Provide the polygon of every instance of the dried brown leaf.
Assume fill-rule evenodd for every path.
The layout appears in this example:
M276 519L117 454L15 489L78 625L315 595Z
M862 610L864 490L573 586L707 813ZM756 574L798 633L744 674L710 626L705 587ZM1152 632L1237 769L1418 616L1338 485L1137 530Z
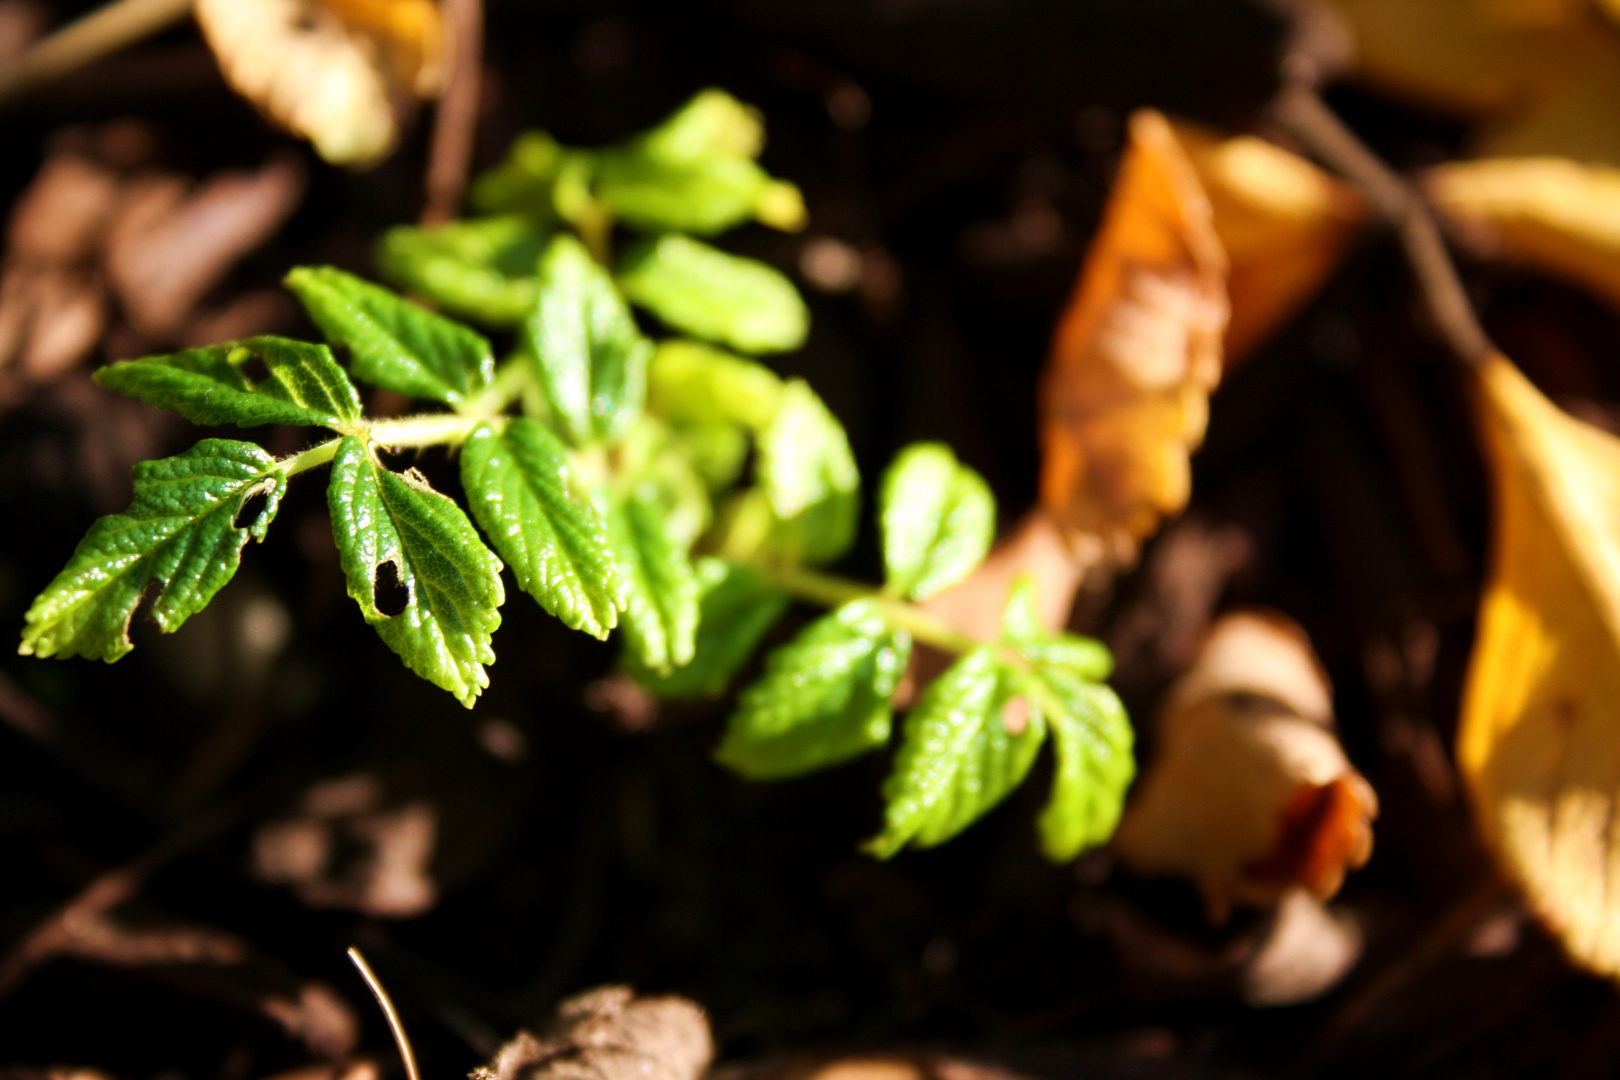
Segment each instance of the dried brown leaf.
M696 1080L705 1072L715 1052L706 1016L696 1004L679 997L636 997L629 987L611 986L595 989L564 1002L551 1029L543 1038L524 1031L502 1047L490 1063L473 1071L471 1080Z

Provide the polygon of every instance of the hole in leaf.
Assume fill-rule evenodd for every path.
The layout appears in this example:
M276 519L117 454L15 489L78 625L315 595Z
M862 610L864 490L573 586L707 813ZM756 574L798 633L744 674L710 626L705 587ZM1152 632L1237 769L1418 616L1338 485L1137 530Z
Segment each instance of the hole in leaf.
M271 372L264 358L256 352L251 352L247 358L236 364L238 371L248 382L252 386L256 386L271 376Z
M131 617L131 622L135 622L144 618L154 618L152 614L154 608L161 598L165 587L162 581L154 579L146 583Z
M248 497L239 508L233 518L233 527L240 529L249 529L257 522L267 506L269 495L268 490L260 489Z
M410 600L410 590L400 579L397 562L391 560L380 564L375 568L373 587L373 605L383 616L392 617L397 616L405 610Z

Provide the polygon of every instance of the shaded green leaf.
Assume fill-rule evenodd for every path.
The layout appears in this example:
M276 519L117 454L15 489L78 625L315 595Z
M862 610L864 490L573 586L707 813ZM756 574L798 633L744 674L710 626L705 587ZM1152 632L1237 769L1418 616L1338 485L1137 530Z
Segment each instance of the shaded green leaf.
M692 423L734 422L755 431L763 430L777 413L783 397L783 382L774 372L759 363L733 356L703 344L678 339L661 342L652 357L649 369L649 408L666 419Z
M1049 688L1045 697L1056 706L1047 715L1053 732L1057 758L1051 797L1037 821L1044 853L1055 862L1072 859L1087 847L1107 841L1118 825L1127 789L1134 778L1133 731L1120 701L1110 688L1091 682L1070 668L1038 664L1036 676Z
M462 449L461 474L472 514L515 575L521 587L567 625L605 640L627 598L627 588L607 537L605 522L572 482L566 449L551 432L532 420L520 417L510 419L500 431L486 423L473 430Z
M538 300L525 325L529 347L554 414L565 436L576 445L620 439L641 413L646 395L646 367L653 348L639 331L610 277L571 235L557 235L541 258Z
M171 409L197 424L253 426L271 424L335 426L359 419L361 407L357 392L326 346L261 335L250 339L111 364L96 371L95 378L103 386L161 408ZM255 384L242 369L257 358L270 373Z
M637 662L653 672L664 673L692 662L699 614L699 594L697 578L685 550L669 535L656 493L640 490L612 506L607 516L610 538L626 579L628 593L621 623L628 645Z
M140 463L134 468L134 498L129 510L97 520L65 566L28 609L19 652L24 655L98 658L112 662L132 649L127 627L149 584L161 588L149 611L164 632L172 632L203 607L234 574L249 535L262 540L277 511L286 480L275 469L275 459L254 444L210 438L176 457ZM262 493L267 499L252 522L238 527L235 518L251 497Z
M456 696L469 709L489 680L484 666L494 661L490 637L501 621L498 608L504 601L500 560L486 548L461 508L413 473L397 474L377 464L361 439L351 436L342 440L333 462L328 498L333 528L349 590L366 619L412 671ZM400 613L386 616L376 605L377 579L383 565L390 563L408 598Z
M918 443L905 448L887 471L882 485L880 502L887 587L893 592L919 601L966 577L983 561L994 535L995 501L983 479L974 471L959 463L948 446L941 443Z
M955 836L993 807L1020 783L1028 771L1046 734L1041 711L1031 708L1018 675L999 660L993 647L982 647L957 661L927 689L904 723L904 739L884 789L886 808L884 830L866 846L875 854L886 859L908 843L921 847L935 846Z
M792 283L778 271L758 261L736 256L680 234L666 234L630 248L621 264L618 278L626 296L672 327L703 339L718 342L749 354L793 350L803 344L808 331L809 311Z
M398 226L387 231L377 245L378 272L397 287L422 296L455 315L500 327L517 325L534 307L539 286L534 275L545 237L527 216L513 214L449 222L431 227Z
M298 267L287 275L286 285L294 291L329 341L349 348L351 370L359 379L415 399L435 400L454 406L463 404L491 381L495 364L489 343L472 329L413 304L392 291L332 267Z
M873 600L852 602L806 627L793 641L770 654L762 677L743 692L717 753L718 760L744 775L758 780L794 776L841 762L884 745L889 738L892 713L890 701L910 656L910 635L890 627Z
M469 202L482 213L521 213L543 225L553 217L553 187L566 153L548 133L535 130L522 133L514 140L504 161L475 178L469 189Z
M626 667L639 683L659 698L674 699L717 696L724 692L737 670L745 664L760 640L786 609L789 600L756 566L712 557L699 560L695 568L700 592L699 619L693 659L687 664L661 675L645 667L632 656L626 657Z
M843 427L802 379L787 383L778 409L759 439L758 479L774 514L782 523L775 541L794 549L798 556L810 562L828 562L844 553L853 539L858 515L859 474Z

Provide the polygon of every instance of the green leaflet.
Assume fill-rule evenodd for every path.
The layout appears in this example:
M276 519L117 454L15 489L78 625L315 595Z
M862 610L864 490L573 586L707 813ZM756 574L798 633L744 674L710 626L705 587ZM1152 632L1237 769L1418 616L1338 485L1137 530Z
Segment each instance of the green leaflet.
M902 450L884 477L880 501L883 544L888 590L919 601L968 576L985 557L994 535L995 503L989 488L977 473L959 463L950 449L942 443L919 443Z
M723 763L750 778L765 779L795 776L841 762L883 745L889 738L892 712L890 701L910 655L910 636L904 631L890 628L873 600L852 602L811 624L793 641L770 654L763 676L743 692L716 756Z
M843 554L853 540L858 512L859 476L844 429L824 404L801 379L787 383L779 407L768 426L759 436L758 478L775 516L784 523L788 543L808 562L829 562Z
M483 665L494 662L490 636L500 623L499 607L504 601L499 559L485 547L467 517L455 503L410 474L399 475L378 465L358 437L344 437L333 460L328 499L334 533L350 593L366 619L412 671L456 696L469 709L489 680ZM390 617L379 611L374 600L375 579L383 563L393 563L398 580L409 593L405 609Z
M103 517L93 524L69 561L29 608L19 650L22 655L100 658L112 662L131 650L128 625L149 583L157 582L162 588L149 610L164 632L173 632L204 606L235 573L249 535L262 540L277 511L284 484L270 455L249 442L209 439L174 457L141 463L134 468L134 499L128 511ZM266 502L250 526L236 527L235 517L254 494L265 494Z
M349 348L351 370L359 379L415 399L435 400L454 406L462 405L492 380L494 363L490 345L479 333L416 305L389 290L332 267L299 267L290 272L285 279L329 341Z
M405 291L421 295L453 314L498 327L518 325L534 306L538 288L534 270L543 245L543 234L526 215L511 214L454 221L430 227L399 226L386 231L376 248L380 275Z
M250 426L269 424L336 426L357 420L362 412L357 392L326 346L262 335L239 342L185 350L176 353L114 363L98 370L94 377L103 386L161 408L175 410L192 422L205 425L232 424ZM255 358L263 362L270 375L254 384L241 369Z
M659 125L632 141L650 157L673 162L690 161L716 156L725 156L756 159L764 148L765 130L759 111L742 103L725 91L715 88L705 88Z
M700 594L700 616L692 661L663 675L651 671L627 653L626 667L642 686L661 699L677 699L718 696L725 691L736 671L744 665L763 636L787 608L788 600L755 565L710 557L699 560L695 568Z
M482 213L521 213L541 224L547 223L554 215L552 201L553 187L565 153L550 135L542 131L535 130L522 133L515 139L505 160L495 167L479 175L470 186L469 202Z
M1132 729L1120 701L1109 687L1090 682L1072 670L1056 665L1040 664L1035 675L1046 683L1049 699L1060 707L1048 713L1056 748L1056 766L1051 797L1037 821L1044 853L1053 861L1071 860L1086 848L1109 839L1119 822L1126 791L1135 775Z
M622 623L630 651L642 666L662 674L693 661L699 612L697 579L684 549L674 542L664 527L663 512L654 493L639 491L611 507L608 514L609 533L629 588Z
M792 350L803 345L809 326L809 312L791 281L774 269L757 261L735 256L680 234L666 234L630 248L619 267L619 283L630 300L652 312L671 327L751 354Z
M1100 683L1112 673L1113 659L1107 648L1099 641L1066 633L1049 633L1040 626L1036 614L1034 577L1022 573L1013 585L1002 618L1002 639L1016 649L1023 658L1035 664L1067 669L1077 677L1091 683Z
M697 342L674 339L659 343L649 365L649 409L668 420L705 424L726 420L753 430L763 430L777 413L783 397L783 382L776 374L757 362L736 357Z
M1022 693L1021 679L997 657L994 647L986 646L965 655L931 685L906 720L904 739L883 792L887 803L883 833L868 843L867 849L883 859L892 856L909 842L920 847L935 846L955 836L1003 799L1025 777L1045 736L1045 722L1038 708L1023 708L1021 717L1009 707Z
M608 541L605 524L589 501L575 492L565 448L550 431L531 419L519 417L510 419L499 432L489 424L479 425L468 438L462 450L462 479L472 513L524 590L567 625L605 640L627 599L628 589Z
M653 347L639 331L610 277L570 234L555 236L541 258L538 300L525 325L528 344L549 401L567 439L577 446L601 439L610 442L619 440L641 413L646 394L646 366Z

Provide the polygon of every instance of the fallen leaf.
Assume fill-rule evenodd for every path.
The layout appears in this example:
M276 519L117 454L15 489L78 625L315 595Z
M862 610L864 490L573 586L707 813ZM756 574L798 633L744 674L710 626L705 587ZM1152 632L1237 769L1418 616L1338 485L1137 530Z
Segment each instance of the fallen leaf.
M430 0L198 0L194 15L228 82L273 122L311 141L323 158L335 164L364 166L376 163L391 152L401 133L395 102L404 97L434 97L444 86L444 29L437 5Z
M1226 281L1231 312L1223 343L1228 363L1241 358L1261 342L1314 293L1335 266L1365 214L1362 198L1353 190L1296 155L1252 135L1225 138L1190 124L1176 123L1174 131L1195 170L1211 205L1214 230L1230 264Z
M1188 877L1200 888L1211 919L1221 922L1234 903L1271 905L1298 886L1325 900L1337 891L1347 870L1362 866L1370 855L1377 800L1370 786L1348 761L1332 731L1331 689L1303 631L1283 615L1259 612L1228 614L1215 623L1191 668L1173 685L1157 726L1158 751L1127 808L1112 846L1119 859L1139 873Z
M1487 842L1574 959L1599 972L1620 976L1620 837L1615 804L1620 795L1620 440L1555 408L1504 357L1494 356L1480 370L1478 403L1495 495L1492 561L1463 703L1456 755Z
M1182 509L1190 492L1189 454L1202 440L1207 418L1207 397L1221 375L1221 339L1228 313L1224 284L1226 261L1212 224L1210 205L1167 120L1154 111L1140 111L1131 118L1129 142L1098 234L1091 247L1076 290L1058 328L1041 390L1042 504L1063 528L1071 549L1082 565L1133 562L1140 543L1165 517Z
M470 1080L699 1080L713 1059L714 1048L706 1016L696 1004L679 997L636 997L629 987L607 985L562 1002L552 1028L541 1038L524 1030L499 1050L491 1062L472 1071Z
M1620 169L1604 165L1584 165L1561 157L1491 159L1447 164L1428 170L1422 179L1425 193L1446 216L1471 231L1486 250L1588 288L1620 307Z

